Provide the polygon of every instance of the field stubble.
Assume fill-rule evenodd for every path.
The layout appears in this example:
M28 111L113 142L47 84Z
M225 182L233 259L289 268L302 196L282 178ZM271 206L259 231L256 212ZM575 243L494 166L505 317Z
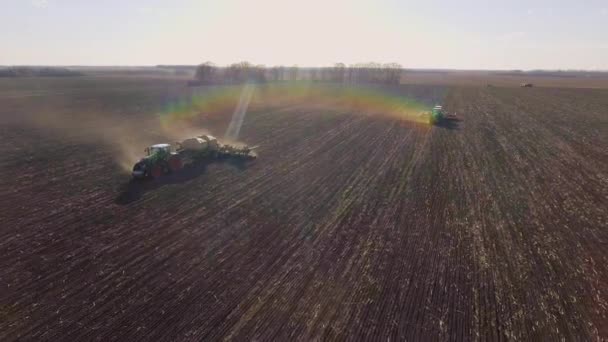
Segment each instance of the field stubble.
M100 133L88 139L90 128L68 135L46 125L32 125L30 117L39 111L74 118L77 127L95 127L122 117L132 130L147 111L159 106L157 98L170 98L178 86L164 83L141 88L129 85L121 90L73 91L34 102L11 94L2 111L2 169L0 215L2 219L0 268L2 276L0 336L4 341L22 338L55 340L112 339L174 340L179 339L377 339L566 339L606 337L608 276L606 246L608 176L606 91L461 87L403 86L395 91L433 103L444 92L444 106L463 118L454 128L430 127L394 118L331 110L299 104L266 109L254 106L243 122L241 139L260 148L260 160L242 169L229 164L208 164L196 176L147 188L129 202L116 201L129 187L126 175L116 163L115 152ZM231 115L201 117L211 133L225 131ZM146 139L159 138L152 131Z

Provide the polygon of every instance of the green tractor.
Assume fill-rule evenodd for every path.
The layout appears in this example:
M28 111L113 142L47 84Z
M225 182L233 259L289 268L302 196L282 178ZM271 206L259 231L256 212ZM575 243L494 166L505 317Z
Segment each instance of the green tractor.
M454 113L446 113L441 105L437 105L435 106L434 106L429 114L429 122L431 125L435 125L445 120L454 120L459 121L458 116Z
M157 178L172 171L176 171L180 167L176 163L179 159L177 153L172 151L172 148L170 144L162 143L164 144L156 144L146 148L145 150L146 156L136 163L133 168L132 175L135 178Z
M429 119L431 124L433 125L439 122L444 118L444 114L442 106L438 105L436 105L431 110Z
M165 143L153 145L145 149L146 156L139 161L133 166L132 175L134 179L154 178L158 178L165 174L176 172L185 167L207 160L230 158L243 161L251 161L257 159L257 155L253 150L257 147L241 146L237 146L220 143L217 138L210 135L201 135L196 137L183 140L172 145Z

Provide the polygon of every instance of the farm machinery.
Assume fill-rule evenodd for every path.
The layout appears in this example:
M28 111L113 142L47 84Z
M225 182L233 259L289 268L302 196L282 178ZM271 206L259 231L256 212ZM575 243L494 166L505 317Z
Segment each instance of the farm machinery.
M432 108L432 109L429 114L429 123L433 125L443 122L446 120L459 120L458 116L454 113L448 113L444 111L442 106L441 105L437 105Z
M244 161L250 161L257 158L256 154L253 150L257 147L241 146L220 143L217 138L210 135L201 135L196 137L183 140L183 141L172 144L165 143L153 145L145 149L146 156L139 161L133 166L132 175L134 179L153 178L157 178L163 175L178 171L183 168L205 160L217 160L229 158Z

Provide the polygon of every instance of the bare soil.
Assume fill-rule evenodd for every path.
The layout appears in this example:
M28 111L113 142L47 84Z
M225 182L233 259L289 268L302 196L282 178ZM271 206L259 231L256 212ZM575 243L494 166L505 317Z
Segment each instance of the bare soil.
M252 164L209 163L156 182L132 183L117 157L123 143L138 147L166 137L154 127L154 114L191 91L183 81L111 77L62 80L20 80L14 84L0 79L0 172L0 340L138 340L161 341L190 340L310 340L314 339L407 340L599 340L608 338L608 89L485 87L485 81L474 85L401 85L392 92L432 103L442 93L444 107L459 114L461 122L431 127L381 115L361 115L302 103L268 108L255 107L245 116L240 139L259 148L259 159ZM228 125L232 113L200 113L200 125L220 137Z

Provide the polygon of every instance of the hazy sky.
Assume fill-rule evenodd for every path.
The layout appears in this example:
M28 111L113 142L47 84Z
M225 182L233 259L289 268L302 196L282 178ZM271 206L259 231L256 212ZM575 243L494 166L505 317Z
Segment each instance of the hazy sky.
M366 61L397 62L406 67L431 68L499 69L608 69L608 0L503 0L494 2L478 0L441 1L437 0L299 0L224 0L210 1L176 0L171 1L117 0L92 1L84 0L0 0L0 65L126 65L193 64L209 60L221 65L246 60L257 64L315 66L343 62L347 64Z

